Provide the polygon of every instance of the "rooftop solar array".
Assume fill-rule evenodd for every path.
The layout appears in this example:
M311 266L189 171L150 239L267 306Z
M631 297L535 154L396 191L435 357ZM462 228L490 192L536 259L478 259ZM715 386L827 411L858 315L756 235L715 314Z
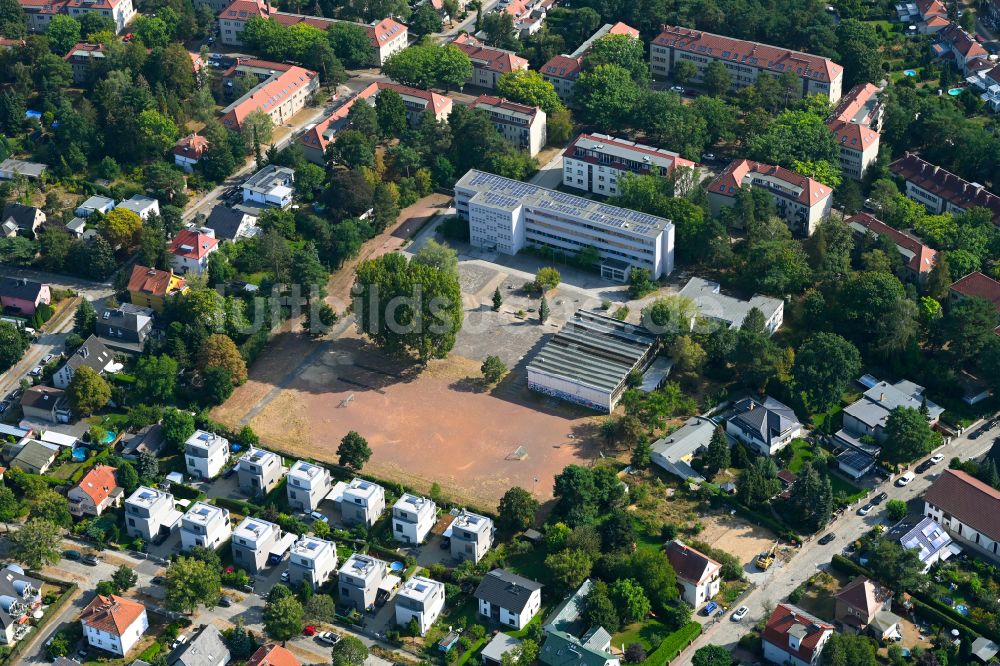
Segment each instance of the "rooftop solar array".
M543 209L588 222L596 226L625 232L639 236L657 236L672 224L669 220L637 211L601 203L584 198L544 188L527 183L476 170L469 170L456 185L456 191L471 190L477 192L470 198L471 202L493 207L512 208L521 205L529 209Z
M618 388L632 370L647 354L655 342L655 336L644 328L623 322L581 309L567 323L560 332L551 338L528 365L529 371L533 370L605 391L611 392Z

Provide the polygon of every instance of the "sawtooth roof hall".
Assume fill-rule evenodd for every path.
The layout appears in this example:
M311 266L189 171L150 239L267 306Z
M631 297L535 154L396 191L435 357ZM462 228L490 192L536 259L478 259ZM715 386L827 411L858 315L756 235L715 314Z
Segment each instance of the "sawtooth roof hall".
M625 388L627 378L633 370L644 372L655 357L656 339L653 333L642 327L624 322L590 311L578 310L557 334L550 338L527 367L529 389L610 414Z

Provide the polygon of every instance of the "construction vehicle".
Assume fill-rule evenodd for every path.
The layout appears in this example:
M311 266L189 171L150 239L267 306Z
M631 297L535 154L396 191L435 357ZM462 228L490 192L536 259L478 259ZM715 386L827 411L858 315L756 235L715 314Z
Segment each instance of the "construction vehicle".
M778 542L776 541L774 545L772 545L770 549L759 554L756 560L756 567L762 571L766 571L773 563L775 558Z

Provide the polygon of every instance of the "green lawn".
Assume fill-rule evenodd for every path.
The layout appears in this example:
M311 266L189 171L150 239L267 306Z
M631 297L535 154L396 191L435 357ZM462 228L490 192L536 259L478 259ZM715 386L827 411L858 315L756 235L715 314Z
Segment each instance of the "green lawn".
M866 494L866 490L858 488L844 479L834 474L828 474L835 497L839 495L844 495L845 502L851 503L862 497Z
M614 636L612 643L617 646L623 645L627 646L634 643L638 643L644 646L648 652L652 652L658 647L665 637L672 633L659 620L651 619L644 623L636 623L626 626Z
M546 555L546 550L544 546L540 544L534 546L530 551L509 558L509 567L513 572L526 578L544 583L550 579L549 572L545 566L544 562Z
M816 456L812 450L812 445L807 441L803 439L795 439L789 445L793 453L792 457L787 465L787 469L796 474L801 470L805 462L814 460Z

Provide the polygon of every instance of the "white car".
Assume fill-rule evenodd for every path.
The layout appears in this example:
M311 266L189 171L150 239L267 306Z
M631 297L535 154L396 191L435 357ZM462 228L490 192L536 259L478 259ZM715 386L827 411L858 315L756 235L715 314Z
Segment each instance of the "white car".
M321 642L331 646L337 644L341 640L341 636L337 633L329 631L317 632L316 639Z
M178 636L171 644L170 649L172 650L186 643L189 638L185 635Z
M896 485L901 487L909 484L915 477L914 472L907 472L899 477L896 482Z
M42 374L43 370L42 366L37 366L31 370L29 374L30 376L35 377L39 376Z
M288 582L290 579L290 572L286 570L286 571L282 572L281 576L280 577L281 582Z
M937 464L944 460L945 455L938 453L933 456L929 459L933 464Z
M732 621L739 622L746 616L749 611L748 607L744 606L740 606L731 616Z

